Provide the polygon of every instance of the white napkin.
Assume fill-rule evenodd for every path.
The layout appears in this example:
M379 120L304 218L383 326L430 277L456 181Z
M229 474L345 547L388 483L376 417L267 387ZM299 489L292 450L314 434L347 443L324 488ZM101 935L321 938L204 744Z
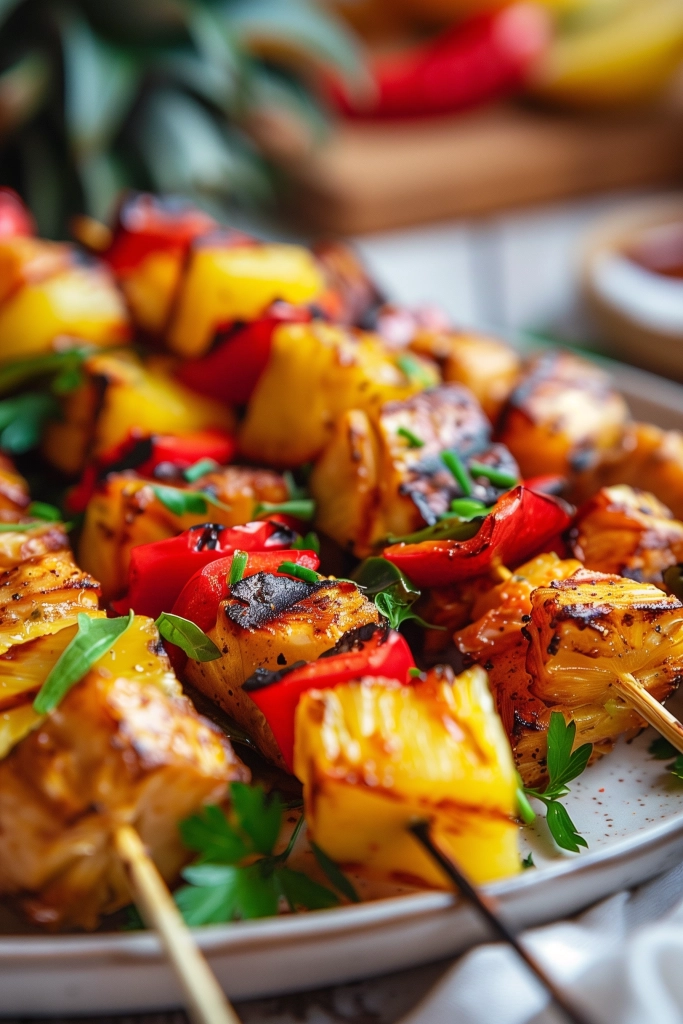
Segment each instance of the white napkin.
M523 942L560 986L597 1022L604 1024L683 1024L683 865L630 892L619 892L571 921L563 921L524 933ZM544 990L508 946L490 943L476 948L459 960L415 1009L400 1024L521 1024L560 1021L559 1012L542 1012L549 1002Z

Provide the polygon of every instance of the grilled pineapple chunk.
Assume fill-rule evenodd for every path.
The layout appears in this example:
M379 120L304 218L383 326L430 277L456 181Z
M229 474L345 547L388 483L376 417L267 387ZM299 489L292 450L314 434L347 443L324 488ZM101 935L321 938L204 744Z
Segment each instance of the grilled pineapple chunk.
M612 457L621 447L628 418L628 409L624 400L611 386L609 377L598 367L568 352L558 351L539 356L531 362L511 396L503 412L499 432L499 439L507 445L517 460L525 478L548 474L556 474L568 477Z
M230 595L219 607L216 625L206 633L224 654L220 659L204 663L188 660L184 673L185 678L221 707L247 731L264 755L281 767L286 767L281 753L263 714L249 696L242 684L264 672L275 672L296 662L313 661L326 652L349 645L366 626L372 632L380 623L380 616L373 602L369 601L353 583L323 579L314 584L291 578L262 572L244 579L232 587Z
M410 348L421 355L433 358L438 362L445 382L455 382L466 386L476 397L490 421L495 424L502 408L513 388L521 370L521 357L512 347L499 339L476 333L449 331L434 331L422 329L417 331L410 343Z
M138 616L128 630L47 718L35 724L33 729L0 764L0 895L14 898L33 921L52 929L64 926L95 927L100 917L130 902L129 888L112 838L118 825L129 822L137 829L165 879L173 881L186 856L180 842L177 823L206 802L223 799L228 781L249 778L226 739L196 712L181 690L163 653L153 621Z
M351 408L374 414L387 400L401 400L439 381L435 366L412 356L407 367L401 355L389 353L378 337L319 322L307 324L289 324L278 327L274 334L270 358L251 398L241 432L240 443L243 454L253 460L281 466L294 466L316 458L332 435L338 417Z
M332 439L316 464L310 480L311 491L317 502L317 527L361 557L389 535L400 536L434 523L449 509L451 500L463 495L462 489L440 458L444 450L456 450L466 465L476 459L515 478L519 468L506 448L490 443L490 426L474 396L460 385L451 384L424 391L406 400L384 404L374 419L359 410L350 410L338 420ZM492 505L505 488L497 488L475 474L474 497Z
M69 550L69 541L63 524L54 522L42 521L37 521L34 527L28 530L4 531L0 532L0 570L10 569L30 559L41 557L45 554Z
M124 303L107 269L95 263L84 264L71 246L29 237L9 237L0 239L0 348L3 360L21 359L50 352L59 338L76 338L101 346L119 345L130 339L130 329Z
M82 386L71 392L63 400L63 419L49 423L45 433L43 451L50 462L63 472L74 475L81 471L88 457L95 457L120 444L135 430L139 435L165 433L181 435L211 427L231 430L234 426L234 418L230 410L220 403L196 394L174 379L163 362L151 361L145 366L133 354L98 354L85 361L84 368L86 379Z
M87 506L79 548L79 563L101 582L103 600L108 601L122 592L127 583L131 547L177 535L192 526L209 521L225 526L239 525L254 519L258 504L262 502L278 503L287 499L288 491L284 478L272 471L238 466L227 466L205 474L190 485L182 479L173 478L171 486L180 490L200 491L214 497L220 504L206 502L204 511L175 514L158 497L154 489L158 483L141 478L133 471L110 474L96 490ZM160 486L168 487L167 481L159 481Z
M580 509L571 532L571 545L574 555L583 562L586 568L628 577L643 582L662 584L662 574L665 569L683 559L683 523L674 519L669 509L652 494L624 485L618 485L602 489Z
M448 667L430 671L426 680L407 687L388 680L371 680L342 684L331 690L307 692L300 700L296 714L295 772L304 784L305 815L311 838L336 862L365 869L369 874L447 889L447 881L407 829L415 819L430 819L435 838L474 882L485 883L520 871L516 826L511 819L515 811L515 773L509 746L493 707L484 670L476 666L455 678Z

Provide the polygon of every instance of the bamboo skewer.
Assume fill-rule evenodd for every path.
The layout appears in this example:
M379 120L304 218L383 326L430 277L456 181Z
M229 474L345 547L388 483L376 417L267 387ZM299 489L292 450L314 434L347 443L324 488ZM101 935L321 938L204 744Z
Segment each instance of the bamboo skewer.
M646 721L672 744L679 752L683 754L683 724L642 686L631 673L619 673L615 678L614 685L621 695Z
M225 996L208 964L184 922L171 896L165 883L147 852L137 832L130 825L121 825L115 833L116 849L126 869L134 898L143 919L159 936L183 991L189 1016L195 1024L240 1024L239 1018Z
M509 944L541 983L550 996L551 1000L571 1024L593 1024L590 1018L579 1008L571 1003L534 957L529 953L519 941L515 932L499 915L495 902L483 894L462 872L452 860L435 842L432 837L429 823L422 821L411 826L410 830L459 891L481 914L498 937Z

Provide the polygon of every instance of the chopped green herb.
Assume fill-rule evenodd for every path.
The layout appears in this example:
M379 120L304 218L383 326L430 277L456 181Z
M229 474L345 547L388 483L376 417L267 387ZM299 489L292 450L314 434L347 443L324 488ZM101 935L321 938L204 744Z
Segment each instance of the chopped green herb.
M160 634L164 639L178 647L190 658L196 661L203 662L215 660L221 657L221 652L211 639L193 622L180 616L163 611L155 622Z
M668 760L676 756L678 752L672 744L662 736L658 736L650 744L648 751L653 757L659 760Z
M286 849L276 856L273 852L282 824L283 805L278 795L267 797L262 788L234 782L231 786L232 807L228 818L218 806L210 806L180 824L180 829L184 844L199 854L198 861L183 870L182 875L187 884L176 892L175 900L188 925L218 923L238 918L246 919L277 914L280 899L284 899L290 908L321 909L337 905L340 901L333 892L301 873L288 868L286 864L303 824L303 816L297 823Z
M316 532L308 531L306 535L295 540L291 545L293 550L309 550L313 551L318 555L320 551L320 542Z
M403 622L413 620L422 628L444 631L447 627L428 623L412 610L412 601L408 602L396 594L389 591L385 591L375 595L374 600L377 609L388 621L391 629L398 629Z
M231 587L242 580L248 563L248 553L241 550L236 550L233 555L231 566L228 579L228 585Z
M57 522L62 520L62 515L59 508L51 504L34 500L28 507L27 514L41 520L52 521Z
M388 620L391 627L396 629L405 621L412 619L425 628L443 629L444 627L430 625L412 611L412 607L421 595L421 591L413 585L405 574L387 559L380 557L371 557L364 560L354 573L354 581L368 596L373 598L380 613Z
M469 472L474 477L482 477L486 479L494 486L504 488L513 488L519 483L518 478L514 475L485 464L474 461L469 462Z
M360 899L353 885L350 881L343 873L337 864L319 847L315 843L311 841L310 846L319 865L333 886L345 896L350 902L359 903Z
M413 448L420 448L424 446L425 442L418 437L412 430L404 426L399 426L396 432L398 436L403 437L408 443L408 447Z
M54 393L63 394L79 385L82 379L81 367L84 360L93 351L92 347L80 347L57 353L51 353L9 363L0 369L0 394L12 391L31 379L53 375L51 387Z
M521 860L521 864L523 871L536 866L534 862L532 851L527 856Z
M208 473L220 468L218 463L212 458L206 457L200 459L184 471L183 475L186 481L193 484L199 478Z
M277 572L298 578L308 583L316 583L321 579L320 574L309 568L302 566L290 561L285 561L278 567Z
M577 831L566 809L559 801L569 793L568 784L585 770L592 751L592 744L584 744L572 752L576 731L576 724L572 721L565 723L563 714L559 712L551 712L547 738L547 764L549 779L548 785L542 793L536 789L524 788L524 794L528 797L532 797L545 804L547 825L557 845L572 852L579 852L579 847L587 847L587 842Z
M492 511L493 506L487 507L484 502L478 500L473 498L456 498L451 501L450 510L459 518L464 521L468 521L474 518L484 516L488 514Z
M291 470L285 470L282 475L288 492L288 496L290 500L304 500L308 498L308 492L306 487L298 485Z
M524 823L528 825L533 823L536 819L536 815L531 806L525 792L520 778L516 793L518 815Z
M422 680L422 679L426 678L425 674L417 667L411 667L408 671L409 678L418 679Z
M307 521L312 519L315 513L315 502L311 499L295 499L279 503L262 502L258 503L254 511L254 518L257 519L266 517L273 514L279 514L290 515L296 518Z
M58 416L60 412L59 404L51 394L29 392L0 401L0 448L11 454L22 454L36 447L40 441L44 424L49 418Z
M43 522L34 521L29 523L0 523L0 533L21 532L27 532L43 525Z
M683 755L679 754L676 758L672 765L669 766L669 769L672 775L681 780L683 780Z
M410 381L419 385L425 388L433 387L436 382L434 374L430 371L429 367L414 356L407 353L401 353L396 359L396 363L399 368Z
M437 523L406 535L397 536L389 535L386 540L386 544L405 543L419 543L429 540L456 540L461 541L469 539L476 535L488 510L483 508L481 516L477 516L469 520L465 520L455 513L443 516Z
M208 503L224 510L230 510L230 506L225 504L206 491L183 490L179 488L153 484L152 489L156 497L162 505L175 515L196 514L202 515L206 513Z
M473 482L465 466L457 453L452 450L448 450L441 453L441 460L454 477L466 497L471 497L473 493Z
M71 688L83 678L99 658L103 657L130 626L135 614L131 611L128 616L109 619L94 618L84 613L78 614L78 631L52 668L34 701L33 708L38 714L46 714L52 711L61 701Z

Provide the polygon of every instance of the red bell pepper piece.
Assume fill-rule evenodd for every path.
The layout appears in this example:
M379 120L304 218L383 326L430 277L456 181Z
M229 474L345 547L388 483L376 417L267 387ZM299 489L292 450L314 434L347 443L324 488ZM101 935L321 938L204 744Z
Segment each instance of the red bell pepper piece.
M398 543L385 548L382 555L404 572L417 586L426 587L447 585L476 577L486 572L496 563L514 567L541 551L548 542L570 525L573 509L560 499L518 486L501 497L490 514L485 517L478 532L467 540L428 540L417 543Z
M212 428L182 436L162 435L145 435L132 431L124 441L101 455L87 466L80 481L68 494L65 503L68 511L75 513L84 511L99 481L111 473L134 468L141 476L151 476L160 464L170 464L181 472L189 468L202 458L210 458L220 465L228 463L235 454L236 442L233 436L219 429Z
M433 41L396 56L378 57L370 66L375 89L369 96L350 97L342 87L332 86L333 97L343 112L352 117L387 118L438 114L473 106L488 100L510 94L519 89L531 67L547 46L551 35L550 21L545 11L533 4L517 3L501 10L482 14L446 30Z
M228 578L234 557L230 555L213 561L197 572L189 579L172 608L172 612L194 622L205 632L215 626L220 603L228 594ZM262 572L275 573L283 562L289 561L316 571L320 563L318 555L314 551L291 550L284 549L277 551L250 552L244 575L246 577Z
M137 614L146 615L156 619L161 612L171 610L188 580L205 566L239 550L250 552L289 550L296 536L293 530L278 522L265 520L253 522L229 528L213 524L204 524L192 527L178 536L134 547L131 552L127 593L112 603L113 610L125 615L131 608Z
M19 196L14 190L8 187L0 187L0 238L4 238L20 236L30 236L35 234L35 224L31 215Z
M248 324L236 323L219 337L215 346L207 355L199 359L184 362L176 375L187 386L200 393L227 403L244 404L248 401L267 363L270 353L273 332L280 324L290 322L309 322L312 318L311 311L304 307L296 307L284 302L275 302L261 319Z
M265 716L289 770L293 771L295 713L301 694L312 689L328 689L349 680L358 680L364 677L381 677L400 681L403 685L409 682L408 672L415 664L408 644L400 633L391 630L387 635L378 630L372 637L350 652L326 656L297 668L283 671L280 677L263 685L256 681L253 686L245 684L246 691Z
M217 222L209 215L186 201L176 198L163 198L144 193L137 193L125 198L119 209L111 247L102 255L116 274L129 272L140 264L150 253L160 250L174 250L183 254L194 239L218 229Z

